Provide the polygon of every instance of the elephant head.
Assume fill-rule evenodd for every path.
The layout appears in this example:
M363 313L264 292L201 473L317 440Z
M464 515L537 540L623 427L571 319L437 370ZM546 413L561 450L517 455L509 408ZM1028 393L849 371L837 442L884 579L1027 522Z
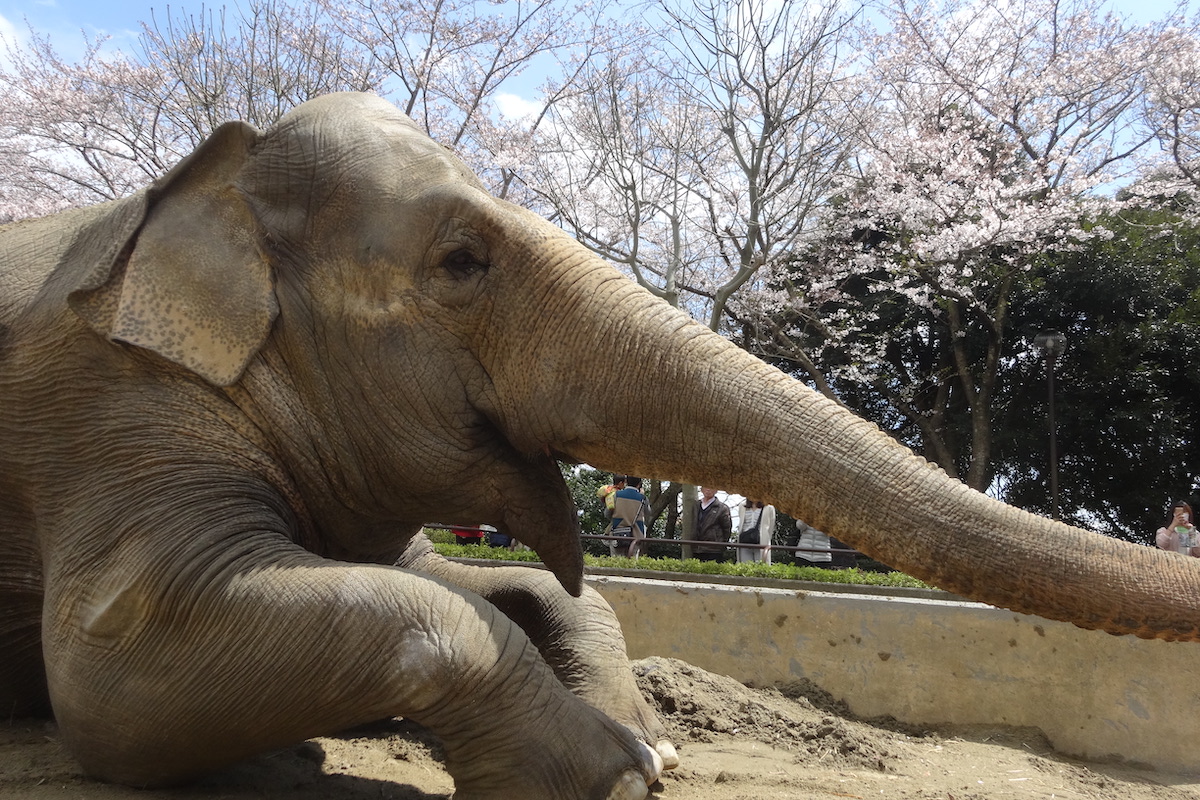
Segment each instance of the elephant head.
M71 296L73 307L104 335L153 351L223 389L268 431L295 431L272 437L295 475L328 552L367 556L388 552L395 523L497 519L516 537L533 545L568 589L578 592L582 565L571 503L553 462L557 456L619 471L714 485L762 498L901 570L968 597L1093 628L1170 639L1197 638L1197 564L1018 511L966 488L862 420L661 303L544 220L488 195L467 167L386 102L366 95L337 95L308 102L263 135L239 123L228 125L155 186L131 259L93 270ZM867 501L881 514L866 521L857 510Z
M492 201L468 169L385 102L368 96L335 96L307 104L262 136L244 123L227 123L128 210L127 243L98 261L92 247L73 255L92 264L70 296L71 307L103 336L161 356L226 393L266 434L293 478L313 526L317 551L353 560L389 561L422 522L495 522L538 550L576 594L583 576L575 513L550 452L514 446L497 423L498 391L488 373L490 360L522 344L540 301L522 291L519 278L527 247L506 224L511 211Z

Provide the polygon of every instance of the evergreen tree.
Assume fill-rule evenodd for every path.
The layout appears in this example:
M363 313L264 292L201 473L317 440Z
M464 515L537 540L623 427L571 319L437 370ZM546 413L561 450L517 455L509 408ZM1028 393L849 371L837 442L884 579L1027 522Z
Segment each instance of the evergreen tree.
M1200 299L1200 230L1163 211L1139 210L1103 222L1115 233L1111 239L1094 239L1077 251L1046 256L1037 277L1015 290L1009 319L1016 333L997 408L998 491L1007 502L1049 514L1046 362L1030 343L1040 329L1057 329L1067 336L1067 349L1056 365L1056 416L1060 503L1065 520L1132 541L1150 542L1171 501L1191 497L1200 479L1200 444L1194 436L1200 417Z

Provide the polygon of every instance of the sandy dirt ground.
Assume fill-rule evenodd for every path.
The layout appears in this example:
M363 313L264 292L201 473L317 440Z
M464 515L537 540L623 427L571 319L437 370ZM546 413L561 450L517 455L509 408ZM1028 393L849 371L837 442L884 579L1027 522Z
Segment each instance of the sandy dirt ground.
M753 689L678 661L653 658L634 663L643 690L661 710L679 749L682 764L653 788L652 797L674 800L826 800L833 798L904 798L908 800L998 800L1002 798L1112 798L1119 800L1193 800L1200 797L1200 775L1171 774L1126 764L1082 762L1053 753L1038 731L1007 729L924 730L883 720L860 721L816 687L799 684L778 689ZM43 721L11 720L0 727L0 797L60 800L447 800L454 788L441 763L438 743L421 728L403 720L390 720L327 738L320 738L237 765L194 784L169 790L145 791L103 784L85 778L59 745L55 725Z

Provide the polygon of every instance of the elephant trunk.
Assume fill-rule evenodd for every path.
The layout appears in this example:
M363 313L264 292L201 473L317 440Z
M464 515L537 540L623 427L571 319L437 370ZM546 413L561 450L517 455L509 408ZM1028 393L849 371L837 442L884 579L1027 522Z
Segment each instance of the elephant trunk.
M1016 509L977 493L914 454L869 423L656 300L608 268L592 264L566 307L574 315L554 319L559 329L536 333L520 367L526 373L507 413L515 442L533 451L551 448L603 469L719 487L769 502L881 561L944 589L976 600L1114 633L1172 640L1200 640L1200 561L1108 538ZM534 407L533 398L558 410L552 418L522 418L516 406ZM598 305L621 313L597 314Z

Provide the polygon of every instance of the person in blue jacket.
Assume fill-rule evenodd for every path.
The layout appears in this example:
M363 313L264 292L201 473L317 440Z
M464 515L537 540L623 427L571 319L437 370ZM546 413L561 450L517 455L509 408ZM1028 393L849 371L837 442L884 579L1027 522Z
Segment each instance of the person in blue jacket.
M614 555L636 558L640 555L641 541L646 537L646 522L647 500L641 491L642 481L641 477L627 476L625 486L615 491L613 513L610 531L615 540Z

